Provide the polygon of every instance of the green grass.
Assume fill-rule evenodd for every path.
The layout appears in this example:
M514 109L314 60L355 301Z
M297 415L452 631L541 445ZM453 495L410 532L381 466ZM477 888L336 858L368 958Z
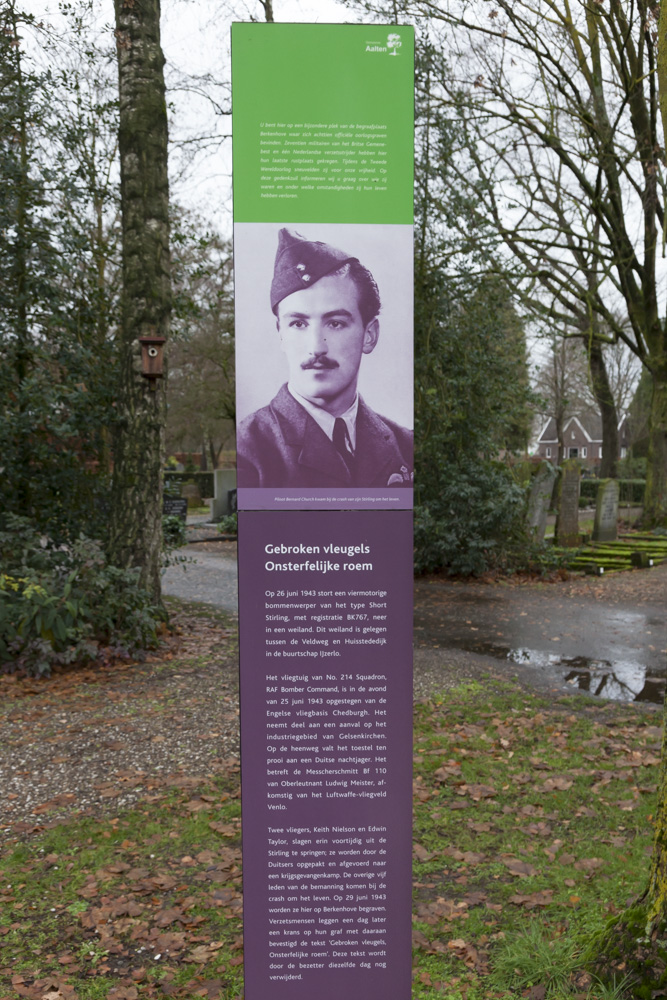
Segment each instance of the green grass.
M177 996L189 996L205 979L222 978L227 997L236 997L241 987L240 940L242 932L240 866L240 807L237 770L185 792L174 790L106 822L87 819L60 825L42 835L7 849L0 860L0 892L4 925L0 941L0 997L9 972L37 979L48 973L63 976L85 1000L106 997L112 987L133 982L140 995L153 996L165 977ZM217 947L204 957L196 951L213 941Z
M582 991L572 978L583 941L643 887L647 872L659 744L653 717L626 706L608 706L571 697L550 704L506 685L470 684L433 703L417 706L415 734L416 800L414 838L419 847L414 870L417 966L433 983L446 983L442 995L455 998L451 984L459 977L469 999L521 995L523 990L541 984L552 999L577 994L601 999L615 994L589 981ZM452 917L438 900L468 902L462 914ZM452 948L452 939L466 944Z
M463 686L415 707L414 896L414 1000L494 1000L525 995L544 986L548 1000L587 997L591 1000L619 1000L622 988L605 987L582 975L576 963L584 941L643 888L647 872L659 755L657 715L628 706L604 704L576 697L547 701L491 679ZM71 985L81 1000L119 996L188 998L208 995L234 1000L242 995L240 883L240 807L237 769L191 788L168 788L111 819L80 818L8 847L0 859L0 998L12 996L11 976L22 974L28 984L50 974Z

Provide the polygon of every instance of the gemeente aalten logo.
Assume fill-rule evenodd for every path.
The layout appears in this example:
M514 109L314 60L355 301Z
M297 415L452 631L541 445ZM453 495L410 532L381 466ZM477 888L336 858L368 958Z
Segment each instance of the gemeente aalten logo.
M376 41L368 41L366 44L366 52L388 53L393 56L397 56L399 53L398 51L402 44L401 38L398 33L388 33L386 44L380 43Z

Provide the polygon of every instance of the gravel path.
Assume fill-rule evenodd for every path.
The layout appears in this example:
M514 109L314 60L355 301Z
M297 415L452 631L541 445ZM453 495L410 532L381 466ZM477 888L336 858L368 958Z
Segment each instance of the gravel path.
M188 787L238 764L238 673L236 633L223 624L178 610L172 616L173 634L143 663L122 663L62 673L40 680L0 674L0 788L0 841L35 831L74 814L99 815L127 807L167 786Z
M661 705L665 686L667 637L664 609L667 604L667 563L650 571L612 574L602 578L576 576L550 583L532 580L515 583L508 580L493 582L451 580L440 576L425 577L415 582L415 696L438 687L447 687L461 676L475 677L488 670L497 675L518 677L523 683L557 694L577 689L617 700L641 700ZM183 550L195 563L170 569L165 578L164 593L231 611L237 611L236 543L218 540L195 542ZM213 528L202 523L187 526L190 539L210 539Z
M196 561L170 567L164 574L162 584L164 594L186 600L204 603L235 613L238 608L237 570L235 555L230 554L227 547L231 543L215 542L209 543L218 547L218 552L214 553L202 549L206 542L188 546L184 551L187 558Z
M117 812L168 787L192 787L211 776L238 766L238 663L235 633L218 620L191 613L185 607L171 612L175 633L144 663L117 664L67 672L42 681L0 674L0 788L0 841L9 841L41 830L74 815L101 815ZM415 661L415 698L424 699L462 682L490 674L486 657L433 650L419 650Z
M0 674L0 788L0 839L15 839L77 814L104 815L175 784L183 787L238 764L238 659L233 623L219 609L237 610L236 545L228 541L200 541L184 550L198 562L168 570L164 593L201 604L196 614L184 604L171 611L175 631L146 662L76 670L41 681ZM655 571L619 574L612 579L580 578L549 585L529 583L509 588L506 584L458 583L436 578L419 581L416 590L417 612L424 618L415 651L414 694L419 701L466 681L514 677L527 686L537 686L550 696L573 691L562 679L468 649L457 648L447 629L475 628L469 615L485 606L498 632L512 623L523 622L535 633L537 622L545 626L551 643L559 633L571 631L573 607L597 602L620 615L631 605L655 621L637 640L655 648L648 651L662 656L667 565ZM650 713L659 711L651 706L641 706Z

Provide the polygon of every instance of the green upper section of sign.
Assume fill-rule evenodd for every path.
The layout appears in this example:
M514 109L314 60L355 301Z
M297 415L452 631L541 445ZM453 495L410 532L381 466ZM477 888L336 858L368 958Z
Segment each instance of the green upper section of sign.
M232 37L234 216L236 222L270 222L413 223L414 33L412 27L365 25L253 24L233 24Z

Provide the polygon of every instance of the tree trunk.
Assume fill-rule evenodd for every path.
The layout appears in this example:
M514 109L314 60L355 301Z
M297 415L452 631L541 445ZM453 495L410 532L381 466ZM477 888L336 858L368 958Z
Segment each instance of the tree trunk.
M159 0L114 0L119 74L122 235L122 328L120 332L120 376L114 425L114 470L108 555L114 565L139 568L141 584L160 602L161 521L164 453L165 397L164 382L153 383L141 376L141 336L169 336L171 295L169 247L167 149L167 111L159 26L160 12Z
M667 136L667 5L661 4L659 12L657 56L656 64L659 95L659 104L663 128L663 134Z
M557 441L557 462L559 466L563 464L567 456L567 450L564 437L564 428L565 418L563 414L558 413L555 418Z
M644 502L643 524L647 527L667 526L667 363L652 372L652 398L649 425L649 444L647 466L646 488Z
M14 187L16 196L15 233L13 262L11 278L14 289L16 346L14 358L19 417L20 465L25 472L16 484L20 508L24 514L29 515L31 508L30 478L29 471L32 459L30 451L31 435L25 433L26 417L29 401L25 385L32 366L32 347L28 319L28 304L30 293L30 275L28 261L31 249L32 237L29 215L29 191L30 185L28 151L27 100L23 77L22 54L19 38L19 17L15 2L10 2L7 6L2 29L11 40L11 55L13 62L14 85L16 94L15 119L12 123L18 147L18 155L16 165L17 175Z
M212 437L209 437L209 450L211 467L212 471L218 469L221 451L223 446L222 443L217 449L215 446Z
M586 341L588 353L592 388L600 411L602 422L602 459L600 467L600 478L617 478L618 472L619 439L618 430L618 420L616 406L604 360L602 345L597 341Z
M667 919L667 702L663 702L663 731L658 800L655 822L653 850L646 898L648 905L648 922L653 926Z
M272 0L259 0L264 10L265 18L266 23L274 23L273 7Z

